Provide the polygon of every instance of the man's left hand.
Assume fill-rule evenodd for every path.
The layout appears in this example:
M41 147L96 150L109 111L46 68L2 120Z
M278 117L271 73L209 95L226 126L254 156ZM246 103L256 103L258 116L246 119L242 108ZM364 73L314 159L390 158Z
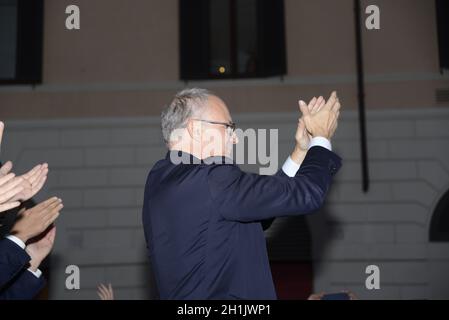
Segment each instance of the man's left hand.
M298 121L297 131L295 136L296 142L296 148L301 150L307 152L309 147L310 141L312 137L308 132L305 125L303 117L301 117ZM313 114L317 113L326 103L325 99L321 96L318 98L315 97L309 102L308 107L309 111Z
M292 160L299 164L303 161L308 150L312 136L310 134L307 130L305 124L303 117L301 117L298 121L297 131L295 136L296 144L295 148L291 156ZM314 114L320 111L326 103L325 99L321 96L318 98L314 97L308 104L308 108L311 114Z

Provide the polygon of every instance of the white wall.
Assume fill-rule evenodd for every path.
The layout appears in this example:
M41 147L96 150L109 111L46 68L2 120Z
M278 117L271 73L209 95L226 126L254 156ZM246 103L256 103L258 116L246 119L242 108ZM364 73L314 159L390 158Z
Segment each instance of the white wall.
M449 187L449 109L423 109L419 110L383 111L368 112L368 129L371 188L368 194L361 193L357 113L352 111L345 112L333 147L344 158L344 165L338 176L322 212L308 218L312 233L315 270L315 291L335 291L349 288L360 297L369 299L388 298L449 298L449 267L449 244L431 244L427 241L431 213L438 199ZM158 117L150 118L132 118L8 121L2 152L2 160L12 159L18 173L38 162L47 161L51 169L46 189L36 198L40 200L55 195L63 197L65 208L57 224L58 228L57 240L52 259L51 299L96 299L95 288L99 282L112 282L118 299L143 299L154 297L155 290L148 265L140 216L144 185L147 173L153 164L166 153L160 137ZM265 128L280 128L280 165L292 147L297 114L279 114L250 114L237 116L236 120L244 127ZM376 263L381 269L381 289L375 292L364 290L365 266ZM72 263L81 267L81 291L65 291L65 267Z

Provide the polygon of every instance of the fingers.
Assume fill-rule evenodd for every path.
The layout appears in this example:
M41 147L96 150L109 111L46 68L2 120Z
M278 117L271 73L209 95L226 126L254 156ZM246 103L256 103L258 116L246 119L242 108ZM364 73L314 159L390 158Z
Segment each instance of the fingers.
M38 174L41 168L41 165L39 164L26 173L22 175L23 178L29 180L37 174Z
M49 206L55 202L59 200L60 199L56 197L52 197L40 203L31 209L34 211L36 210L38 211L46 209Z
M301 132L299 133L304 134L305 128L306 128L305 125L304 121L301 117L298 122L298 132Z
M32 171L35 171L33 172L30 171L30 174L31 173L27 179L34 185L35 183L48 174L48 165L46 164L42 164L44 165L39 165L35 167Z
M321 95L317 100L317 101L312 111L312 114L314 114L318 112L323 106L325 104L325 100Z
M25 186L22 185L22 184L24 180L23 179L19 177L15 177L15 174L11 173L10 173L0 179L0 203L6 202L14 197L24 190ZM16 200L18 199L13 199Z
M319 104L319 106L317 108L316 112L318 112L325 106L326 102L326 101L323 97L321 104Z
M15 178L15 174L14 173L10 173L0 178L0 186L2 186L8 182Z
M320 111L325 106L329 109L336 108L335 104L338 102L338 97L336 91L333 91L327 103L323 96L321 96L318 98L313 98L309 104L309 109L311 114L314 114Z
M38 179L39 176L48 172L48 164L44 163L45 164L39 164L34 167L29 171L26 173L22 175L22 177L32 182Z
M50 220L54 218L53 217L59 214L59 212L63 207L62 201L60 199L59 201L54 203L50 206L45 209L44 213L43 213L46 218Z
M107 299L110 300L114 300L112 285L109 282L107 289L106 287Z
M106 295L104 289L99 286L97 290L97 295L99 296L100 300L106 300Z
M112 296L109 294L108 289L107 287L102 284L101 283L98 287L98 289L97 293L99 296L101 300L111 300ZM108 285L111 286L110 284ZM112 291L112 289L110 286L111 289Z
M332 106L332 111L337 112L339 112L340 108L341 110L341 105L339 100L337 97L337 100L333 107Z
M43 221L44 230L46 230L50 225L54 223L57 218L59 217L60 213L59 211L62 209L62 205L61 208L57 211L46 217L46 220Z
M308 106L310 112L312 112L312 111L315 106L317 102L317 98L315 97L313 97L309 103Z
M18 186L6 192L1 195L0 196L0 203L3 203L9 200L10 200L23 191L23 187L22 186ZM16 198L13 200L17 200Z
M304 101L300 100L299 102L299 106L301 111L303 115L304 116L310 115L308 114L310 113L308 107Z
M21 186L16 186L11 189L5 192L2 192L2 194L0 194L0 203L4 203L9 200L13 198L18 194L23 191L23 187ZM8 184L7 186L4 187L8 187ZM12 182L11 183L12 185Z
M62 204L62 200L58 198L56 198L56 200L52 202L46 207L45 211L47 212L51 212L55 210L58 206Z
M110 293L110 299L113 300L114 298L112 286L109 282L108 288Z
M46 239L52 243L54 243L54 241L56 234L56 226L53 225L47 233L46 235Z
M0 177L7 175L12 169L13 165L11 161L7 161L0 169Z
M41 177L39 181L34 185L33 185L32 189L32 193L35 194L39 191L41 190L45 183L47 178L46 174L45 176Z
M44 219L46 229L49 225L50 225L58 218L63 207L63 204L60 202L55 206L51 208L52 209L47 208L46 213L43 219Z
M331 110L336 102L337 100L337 95L336 91L333 91L331 94L331 95L328 101L325 105L324 108L329 109L327 110Z
M43 186L47 178L48 170L48 164L45 163L43 164L38 165L31 170L27 173L22 176L26 180L31 183L31 191L29 195L29 197L31 197L35 195Z
M8 211L9 210L17 207L21 204L20 203L19 201L15 201L13 202L9 202L2 204L0 204L0 212Z
M303 137L307 137L308 134L306 125L305 124L304 120L300 121L302 122L302 128L303 132L302 130L302 135Z

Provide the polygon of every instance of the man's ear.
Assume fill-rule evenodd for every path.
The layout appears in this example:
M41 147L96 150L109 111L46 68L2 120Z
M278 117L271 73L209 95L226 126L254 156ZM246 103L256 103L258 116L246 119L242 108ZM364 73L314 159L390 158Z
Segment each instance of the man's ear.
M193 121L191 120L189 120L187 124L187 127L186 128L188 132L190 137L193 139L194 135L193 134Z
M187 125L187 129L192 140L196 141L200 141L201 139L201 126L199 122L190 120L189 121Z

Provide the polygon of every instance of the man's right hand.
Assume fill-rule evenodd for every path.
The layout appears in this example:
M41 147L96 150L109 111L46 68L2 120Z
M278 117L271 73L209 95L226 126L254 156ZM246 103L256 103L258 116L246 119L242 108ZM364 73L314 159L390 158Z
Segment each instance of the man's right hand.
M301 111L303 114L303 120L305 124L307 131L314 137L323 137L330 140L334 134L338 124L339 111L341 107L339 100L335 91L334 91L325 105L319 111L315 113L311 112L305 102L301 101L299 102Z
M54 222L59 215L60 211L63 207L62 200L56 197L53 197L19 214L16 222L12 230L11 235L14 235L25 243L30 239L42 233Z

